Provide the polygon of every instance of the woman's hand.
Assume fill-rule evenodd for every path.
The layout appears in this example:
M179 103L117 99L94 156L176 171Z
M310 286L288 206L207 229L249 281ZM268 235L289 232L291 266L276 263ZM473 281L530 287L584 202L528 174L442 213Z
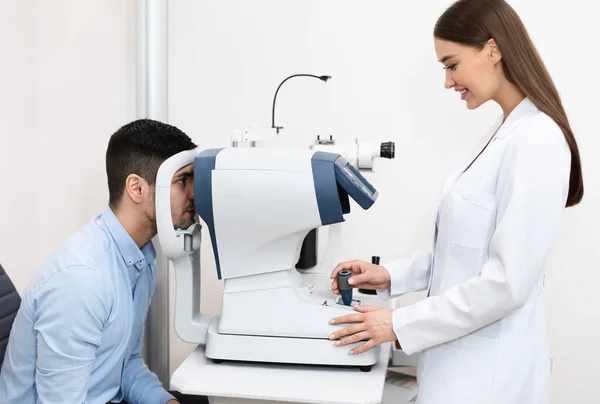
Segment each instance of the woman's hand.
M395 341L397 338L393 330L392 317L393 309L387 308L380 308L368 306L355 306L354 309L359 313L337 317L331 320L330 324L338 325L336 324L354 323L354 324L331 334L329 340L337 340L334 345L341 346L366 340L366 342L358 347L351 350L348 354L358 354L366 351L381 343Z
M334 280L333 281L331 286L334 294L340 294L340 293L337 281L337 274L342 270L346 269L351 271L353 275L350 278L348 282L354 287L374 290L377 289L385 289L390 287L390 275L385 267L358 260L353 261L343 262L337 265L329 277Z

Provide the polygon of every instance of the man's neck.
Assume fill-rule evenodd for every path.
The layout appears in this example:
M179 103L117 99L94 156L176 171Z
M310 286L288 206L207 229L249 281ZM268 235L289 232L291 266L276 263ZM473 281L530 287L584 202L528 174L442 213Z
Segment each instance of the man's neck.
M132 209L126 206L121 206L118 208L111 207L113 212L123 227L139 248L141 248L149 242L156 234L156 230L145 213L138 210Z

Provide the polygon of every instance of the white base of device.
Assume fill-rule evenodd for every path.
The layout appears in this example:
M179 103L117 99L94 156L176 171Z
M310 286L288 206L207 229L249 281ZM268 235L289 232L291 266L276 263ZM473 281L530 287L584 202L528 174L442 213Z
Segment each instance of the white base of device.
M341 347L334 346L334 341L326 339L298 338L257 336L222 334L217 333L219 317L215 317L209 327L206 343L206 357L217 363L221 361L233 361L288 364L296 364L351 367L358 367L365 371L370 371L372 366L378 361L380 353L379 345L366 352L356 355L348 355L350 350L361 345L361 342Z

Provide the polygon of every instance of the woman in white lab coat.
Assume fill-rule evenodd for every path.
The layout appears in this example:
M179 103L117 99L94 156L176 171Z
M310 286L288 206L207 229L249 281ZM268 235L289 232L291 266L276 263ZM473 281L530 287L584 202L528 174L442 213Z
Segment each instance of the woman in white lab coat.
M550 356L544 316L544 265L559 229L564 209L579 203L583 195L583 185L578 148L559 96L518 15L504 0L462 0L453 4L437 21L434 31L435 53L446 70L445 87L456 92L471 110L492 99L502 108L502 115L445 185L435 223L433 251L380 266L358 261L340 263L332 273L334 293L340 293L335 278L340 269L350 269L354 274L350 281L356 287L376 289L381 297L428 289L427 297L415 304L393 310L358 306L357 313L333 319L332 324L351 323L330 336L339 345L367 341L350 352L355 355L381 343L396 340L407 354L422 352L418 370L419 404L550 404Z

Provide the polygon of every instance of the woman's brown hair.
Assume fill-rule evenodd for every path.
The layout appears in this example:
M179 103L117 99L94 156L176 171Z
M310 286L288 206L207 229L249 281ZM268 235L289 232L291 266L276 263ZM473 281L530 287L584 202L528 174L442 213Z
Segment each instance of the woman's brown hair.
M569 191L566 204L567 207L576 205L581 201L584 193L580 156L577 144L557 90L526 30L520 18L513 8L505 0L459 0L450 6L439 18L434 29L434 37L482 49L492 37L502 55L502 66L506 78L515 85L535 104L538 109L553 119L563 132L571 152L571 165Z

